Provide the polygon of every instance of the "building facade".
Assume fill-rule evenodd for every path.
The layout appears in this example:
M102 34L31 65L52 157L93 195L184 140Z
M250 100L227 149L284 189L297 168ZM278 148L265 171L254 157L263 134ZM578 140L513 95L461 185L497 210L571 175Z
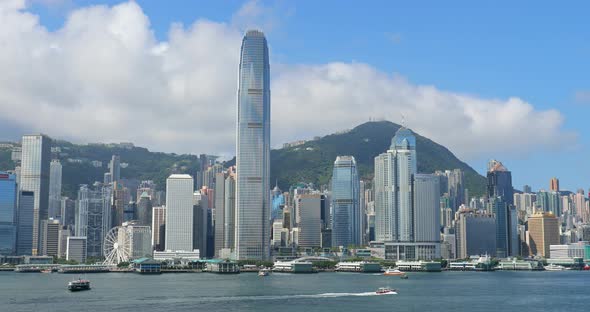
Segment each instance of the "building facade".
M59 160L56 159L51 161L50 166L49 191L49 203L48 214L49 218L55 218L61 217L61 202L62 180L62 166Z
M556 245L560 244L559 227L559 220L553 213L545 213L539 212L528 218L528 233L529 249L530 255L537 255L546 258L550 258L550 245Z
M178 251L189 251L193 250L193 196L194 184L193 179L190 175L184 174L174 174L168 177L166 184L166 222L165 245L167 250Z
M270 187L269 183L270 173L270 69L268 48L266 38L262 32L255 30L250 30L245 35L242 42L239 71L239 79L237 123L236 165L237 169L236 196L235 252L237 259L267 259L270 254Z
M361 213L360 204L360 182L357 171L355 158L351 156L338 156L334 164L332 179L332 186L331 201L333 214L332 217L332 247L342 246L346 247L353 246L361 246L363 238Z
M33 245L34 212L35 199L34 192L30 191L19 191L17 232L17 255L32 255Z
M464 259L477 255L488 255L492 257L496 256L496 219L494 215L483 211L478 211L471 209L465 209L458 212L455 220L456 228L455 232L457 253L457 258Z
M33 221L32 244L32 254L37 255L40 248L41 240L40 231L41 221L48 218L49 194L50 163L51 151L51 139L44 135L26 135L22 137L22 153L20 177L20 190L33 192L34 196Z
M14 255L16 252L17 228L17 197L18 191L16 179L16 175L4 172L0 172L0 254L5 255Z

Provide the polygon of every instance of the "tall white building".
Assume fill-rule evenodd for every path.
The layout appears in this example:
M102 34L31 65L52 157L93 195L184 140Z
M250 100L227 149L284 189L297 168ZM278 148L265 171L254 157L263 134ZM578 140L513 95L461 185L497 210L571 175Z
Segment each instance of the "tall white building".
M193 251L193 204L194 182L192 177L187 174L173 174L166 180L166 223L165 244L166 250L179 251Z
M61 213L61 202L62 180L62 166L59 160L56 159L51 161L50 166L49 191L49 210L48 214L49 218L54 218L60 217Z
M440 199L439 194L440 187L438 177L428 174L416 174L414 177L414 210L413 214L414 218L414 240L417 242L440 243L440 214L439 203Z
M390 148L387 152L379 155L375 159L375 233L377 241L413 241L412 202L413 198L412 181L413 176L417 171L416 149L415 138L410 130L402 127L396 133L392 140Z
M249 30L245 35L242 42L239 71L239 81L237 115L236 163L237 175L236 188L235 243L235 253L237 259L267 259L270 255L270 132L270 71L267 41L263 33L256 30Z
M20 190L33 192L34 197L32 239L32 254L37 255L41 248L41 238L40 231L41 221L48 219L49 193L50 162L51 150L51 139L44 135L26 135L22 137L22 153L20 177Z

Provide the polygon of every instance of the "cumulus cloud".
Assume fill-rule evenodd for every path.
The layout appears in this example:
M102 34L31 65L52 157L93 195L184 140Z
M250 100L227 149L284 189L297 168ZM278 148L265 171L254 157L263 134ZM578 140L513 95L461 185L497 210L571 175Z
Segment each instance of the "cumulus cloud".
M114 6L96 6L80 8L71 11L63 27L56 31L49 31L39 23L38 17L23 10L25 1L0 1L0 18L3 22L0 35L0 131L5 135L17 129L47 133L51 136L81 142L109 142L130 141L154 150L181 153L216 153L228 157L234 154L237 74L242 30L235 22L221 23L200 19L190 26L171 24L167 41L158 41L153 34L149 20L137 3L131 1ZM541 111L520 98L488 99L440 90L433 86L414 85L402 77L382 72L366 64L335 62L321 65L272 64L272 139L275 146L287 141L321 135L352 127L371 118L399 121L404 114L408 125L417 132L445 145L462 157L480 157L499 150L519 153L556 145L563 136L571 135L560 130L564 119L557 110Z

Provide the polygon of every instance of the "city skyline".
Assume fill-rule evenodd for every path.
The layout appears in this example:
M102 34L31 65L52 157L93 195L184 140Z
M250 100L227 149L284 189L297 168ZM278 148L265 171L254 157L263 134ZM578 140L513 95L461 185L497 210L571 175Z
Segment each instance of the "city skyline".
M291 54L291 45L309 32L296 33L293 29L308 12L310 3L297 3L292 15L276 27L257 24L273 38L273 84L273 101L282 109L273 111L272 119L284 121L273 130L273 147L285 142L322 135L352 127L371 118L384 118L401 124L401 112L412 129L446 146L481 173L486 173L483 165L488 158L500 158L515 171L515 185L531 184L536 188L545 187L547 178L559 176L563 189L574 190L586 184L580 172L589 172L588 164L581 158L588 145L577 117L589 108L583 105L557 110L556 103L565 98L583 101L585 86L575 80L567 95L561 87L561 97L541 98L531 90L531 84L520 85L525 92L521 94L516 83L489 89L464 76L470 67L460 61L473 60L458 52L453 60L458 78L449 80L440 70L430 76L424 76L426 68L417 66L417 62L430 60L422 53L410 58L407 52L417 49L416 40L430 39L412 28L414 24L404 19L394 23L401 31L384 31L369 23L358 29L343 29L357 40L360 30L374 40L378 34L389 45L384 48L398 56L384 62L384 53L375 53L375 46L354 50L350 48L334 50L325 46L329 43L341 47L342 41L338 33L324 42L317 42L323 27L310 40L325 48L320 53L312 44ZM173 5L172 12L156 13L158 7L145 2L94 1L61 6L54 2L60 13L51 15L48 8L34 2L25 10L15 1L2 12L20 24L30 13L39 15L39 29L46 29L53 46L45 41L32 43L44 52L38 55L43 64L52 64L64 55L79 52L81 58L88 52L74 49L74 44L82 42L89 46L114 41L122 42L120 57L130 58L148 51L155 53L143 67L150 73L166 82L167 90L138 78L137 85L154 91L147 100L132 94L128 103L115 106L116 117L106 129L99 119L91 121L78 117L81 112L88 117L88 107L108 104L91 102L81 94L72 94L62 88L56 88L59 97L73 98L82 105L66 112L53 107L54 98L46 97L50 117L63 122L30 122L30 116L21 116L12 111L5 112L5 139L13 139L24 132L39 131L77 142L131 141L157 151L182 152L210 152L231 157L233 133L221 125L233 120L237 57L229 52L237 46L250 21L258 19L254 13L276 8L273 2L235 2L223 5L210 4L199 7L196 14L180 13ZM113 94L110 84L103 84L100 71L94 81L79 75L77 84L92 93L102 94L113 103L121 103ZM155 113L160 120L154 127L169 126L157 136L145 137L127 126L139 119L149 122ZM329 108L336 104L340 109L338 122L318 122L318 116L301 116L300 111L316 107ZM112 76L125 86L125 77L136 78L134 66L119 66L117 58L110 54L98 61L108 67L121 69ZM121 33L132 36L116 37L104 29L116 21L137 21ZM196 133L210 128L216 134L199 138L199 144L186 144L188 129ZM66 41L61 35L76 26L87 34L101 33L101 36L68 37ZM85 120L95 133L70 131L79 120ZM163 118L152 105L154 99L166 103L168 117ZM180 130L169 125L184 123L186 118L201 120L192 127ZM23 112L36 105L35 99L25 98L19 102ZM552 150L564 140L568 141L569 154ZM399 7L387 3L401 12L415 13L414 6ZM157 65L156 59L173 66L163 73ZM338 96L343 88L354 90L355 97ZM510 49L516 59L524 62L521 49ZM204 42L216 36L220 51ZM480 71L483 75L494 69L484 62ZM187 25L170 29L170 22L178 20ZM510 25L516 24L515 11L506 17ZM327 96L322 86L333 88L335 95ZM348 107L364 105L367 109L352 112ZM330 75L341 78L342 84L333 85ZM0 98L0 108L9 109L9 103ZM455 54L429 46L429 51L444 51L447 57ZM441 66L433 55L429 67ZM211 60L211 65L194 64L202 59ZM212 78L205 84L199 84L204 74ZM411 99L399 99L399 92L406 92ZM306 89L315 95L302 98L307 92L293 92ZM540 165L547 167L547 173L534 170ZM278 4L277 14L283 14L286 9ZM580 30L573 29L572 36L580 38ZM369 86L355 85L357 80L366 81ZM568 38L560 50L573 44ZM470 35L455 28L459 37ZM186 108L188 103L196 104L194 111ZM431 10L426 11L427 16L438 18ZM563 11L553 10L558 17L563 17ZM22 41L14 41L11 46L22 46ZM534 90L551 90L555 88L535 87ZM88 7L89 3L111 5ZM207 103L216 103L216 109L210 109ZM317 9L321 12L331 5L327 4ZM503 60L515 62L503 53ZM441 28L445 35L450 33L449 28ZM311 86L306 81L322 82ZM367 106L366 97L375 105ZM562 161L548 162L548 157ZM39 70L52 70L40 65ZM338 11L345 16L352 12ZM190 54L204 56L195 59ZM138 65L145 61L137 57ZM88 19L76 18L86 14ZM216 75L209 75L214 67ZM547 8L536 8L542 12Z

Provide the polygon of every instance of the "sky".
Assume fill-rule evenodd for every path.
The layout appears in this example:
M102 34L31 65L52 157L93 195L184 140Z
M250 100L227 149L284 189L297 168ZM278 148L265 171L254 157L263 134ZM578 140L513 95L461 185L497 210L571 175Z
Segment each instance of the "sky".
M399 124L404 117L407 127L445 146L483 175L488 159L498 159L511 170L516 189L527 183L535 189L548 189L550 177L559 177L562 189L590 188L589 140L590 128L585 121L590 112L590 27L587 21L588 1L569 1L567 5L546 1L495 1L487 4L474 1L311 1L202 1L0 0L0 140L15 140L24 133L41 132L78 143L97 142L131 142L157 152L218 154L228 158L235 154L235 121L239 49L244 31L255 27L266 32L271 55L271 129L273 146L351 128L371 119L386 119Z

